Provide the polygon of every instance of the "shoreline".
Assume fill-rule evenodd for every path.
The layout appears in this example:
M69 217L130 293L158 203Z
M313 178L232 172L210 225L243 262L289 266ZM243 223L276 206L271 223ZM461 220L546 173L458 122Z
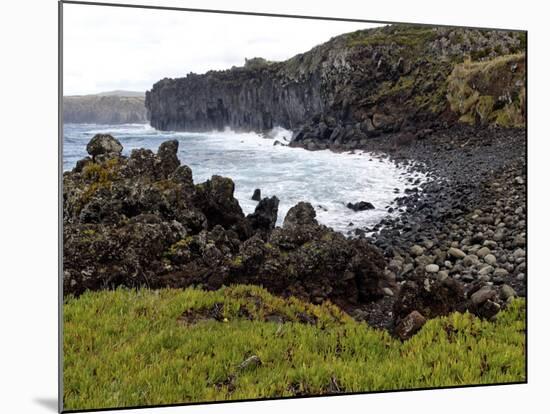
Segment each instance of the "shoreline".
M488 298L497 307L486 315L489 320L510 297L525 296L525 181L524 130L485 129L456 126L445 130L440 130L421 140L417 139L404 145L397 145L400 135L389 135L370 140L369 145L361 148L374 158L391 161L407 171L409 182L413 180L412 175L420 172L431 178L426 182L413 182L417 186L397 196L389 210L399 211L399 216L387 216L371 228L359 233L356 238L344 238L355 245L362 240L378 248L385 260L378 278L381 299L355 302L340 297L334 302L356 319L365 320L372 326L392 331L404 315L396 317L403 298L402 289L416 289L414 296L422 297L421 289L444 289L450 283L461 292L456 295L458 301L451 309L458 307L464 311L470 304L472 295L484 289L490 291ZM176 282L168 269L168 280L161 276L158 283L171 285ZM236 270L241 266L239 256L234 256L229 267ZM504 180L512 179L518 181L517 185L507 188ZM276 232L285 232L284 227L273 227ZM503 194L503 187L512 195ZM86 245L94 240L82 240ZM198 189L208 183L197 184ZM374 234L366 236L369 231Z
M423 278L440 281L451 277L463 283L468 297L484 286L498 289L507 284L519 296L526 296L526 129L491 129L456 125L448 129L440 130L421 140L417 139L404 145L399 145L400 135L396 134L371 139L361 150L371 151L413 172L422 172L432 179L417 186L417 190L396 198L393 208L402 210L398 217L389 217L364 232L374 232L364 237L382 250L388 262L386 273L388 280L395 282L396 290L409 281L421 282ZM350 310L361 318L365 318L371 326L392 329L394 307L397 295L393 294L360 308ZM453 257L448 254L450 248L459 249L465 256Z
M235 183L235 194L245 215L253 212L257 202L250 202L254 189L260 189L264 195L277 196L281 201L279 208L277 226L281 226L283 217L288 208L300 201L308 201L315 207L320 222L350 237L357 237L352 231L369 226L374 226L388 214L386 208L398 194L413 186L417 179L426 180L423 174L411 173L412 180L407 180L406 170L381 154L363 151L341 151L337 153L326 150L313 154L307 149L285 148L276 145L282 135L291 136L292 132L277 128L265 137L258 133L239 134L233 131L203 133L167 132L122 126L117 128L94 126L90 128L77 128L73 130L68 126L66 154L65 172L70 171L79 159L87 155L84 146L92 132L113 133L124 145L123 155L129 156L132 149L138 146L155 151L162 141L169 139L177 139L181 145L178 155L182 163L192 167L196 183L207 181L214 174L230 177ZM353 212L345 204L366 201L372 203L376 209ZM226 158L225 151L230 153Z

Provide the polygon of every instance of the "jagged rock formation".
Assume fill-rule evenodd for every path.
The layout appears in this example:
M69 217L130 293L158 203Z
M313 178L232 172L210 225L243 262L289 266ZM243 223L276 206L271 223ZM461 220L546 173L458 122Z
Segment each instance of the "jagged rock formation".
M148 123L147 112L144 103L144 96L139 96L135 93L129 96L119 95L122 91L107 94L76 96L65 96L63 99L63 121L66 123L86 123L109 124L140 123Z
M476 255L468 254L456 246L442 251L426 238L423 247L414 244L410 249L416 267L409 263L409 270L405 269L402 246L385 249L384 255L395 258L388 262L376 245L383 247L387 242L382 235L372 242L365 238L350 239L317 222L315 210L310 203L300 202L289 210L281 227L276 227L279 200L275 197L261 199L254 213L245 216L234 196L234 182L229 178L215 176L203 183L194 184L191 168L181 164L177 156L179 144L176 140L161 143L156 154L146 149L134 149L128 157L122 156L122 146L113 136L97 134L87 146L90 156L79 161L73 169L63 175L63 224L64 294L78 295L87 290L110 289L118 286L150 288L200 286L206 289L217 289L226 284L258 284L278 295L295 296L314 303L329 300L358 317L366 313L370 323L392 328L399 337L406 339L415 333L427 319L457 311L467 311L490 320L518 293L502 279L502 273L509 274L503 261L513 261L512 270L525 271L525 252L518 248L510 255L499 255L495 241L475 245ZM486 264L479 268L477 281L467 282L468 267L482 259ZM486 284L489 262L502 267L495 270L494 284ZM481 243L484 236L477 234L463 243ZM381 309L390 323L375 322ZM518 233L514 238L512 247L525 244ZM422 237L402 226L396 232L410 232L417 241ZM444 232L438 246L452 239ZM496 241L503 237L490 230ZM506 206L505 211L519 211L514 207ZM511 216L505 220L508 226L513 225ZM504 175L503 181L507 183L513 181ZM498 258L485 246L491 246ZM433 256L425 252L433 248Z
M74 169L63 176L64 293L78 295L85 291L112 288L117 286L180 287L198 284L209 290L233 283L258 284L276 294L297 296L318 303L328 299L336 303L359 304L380 297L388 283L384 275L385 260L378 250L365 240L350 240L317 222L314 208L308 203L300 203L289 211L282 227L275 227L279 200L275 197L262 199L253 214L245 217L234 195L234 182L229 178L214 176L204 183L194 184L190 167L181 164L177 157L178 141L168 141L161 144L156 154L147 149L136 149L127 157L121 155L122 146L112 136L102 135L93 138L88 148L92 156L79 161Z
M384 133L411 130L415 133L460 120L471 123L495 123L507 126L522 126L524 122L524 69L525 33L402 25L394 25L340 35L323 44L283 62L270 62L252 58L245 66L223 71L212 71L203 75L191 74L184 78L160 80L146 94L146 103L152 126L159 129L182 130L210 130L227 126L239 130L266 130L278 125L295 131L294 144L314 149L351 143L357 148L364 139ZM498 67L498 74L484 77L502 79L491 91L475 91L474 72L484 73ZM457 65L465 72L465 62L477 62L466 71L473 76L458 76ZM465 112L461 100L468 100L470 107L483 107L481 111ZM486 116L496 110L512 114ZM499 58L502 64L494 65L485 63ZM501 76L508 71L513 72L512 76ZM500 58L514 53L515 58ZM491 95L493 100L482 97Z

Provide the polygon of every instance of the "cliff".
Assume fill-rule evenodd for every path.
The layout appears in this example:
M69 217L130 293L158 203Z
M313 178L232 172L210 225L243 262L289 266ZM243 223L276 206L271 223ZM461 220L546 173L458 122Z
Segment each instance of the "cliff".
M525 33L406 25L393 25L344 34L284 62L270 62L257 58L248 60L244 66L222 71L211 71L201 75L190 74L184 78L172 79L166 78L156 83L146 94L146 104L152 127L165 130L213 130L228 126L237 130L266 130L278 125L295 131L299 142L309 135L319 141L344 141L350 137L358 141L380 133L445 125L455 122L467 122L471 124L501 124L505 126L524 126L525 67L524 63ZM485 85L495 84L494 79L504 78L494 86L478 92L473 78L484 73ZM476 105L490 107L476 112ZM500 110L502 115L487 115ZM512 71L514 76L502 75ZM489 64L496 59L500 64ZM466 99L469 108L464 111ZM495 75L490 71L499 68Z
M144 103L144 96L137 93L125 93L122 91L116 91L95 95L73 96L65 96L63 99L63 118L65 123L86 123L109 124L138 123L147 123L147 112Z

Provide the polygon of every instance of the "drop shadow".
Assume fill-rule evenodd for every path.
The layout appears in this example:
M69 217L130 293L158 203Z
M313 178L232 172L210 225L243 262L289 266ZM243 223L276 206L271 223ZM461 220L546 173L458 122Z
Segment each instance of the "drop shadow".
M33 401L37 404L42 406L48 409L49 410L57 413L58 411L58 402L57 398L33 398L35 399Z

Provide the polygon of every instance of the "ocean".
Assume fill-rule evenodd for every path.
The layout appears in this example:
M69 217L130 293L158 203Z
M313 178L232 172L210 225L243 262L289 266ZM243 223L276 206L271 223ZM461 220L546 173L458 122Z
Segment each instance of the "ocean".
M396 197L401 196L406 188L411 188L410 177L424 181L425 177L418 173L412 174L388 160L376 157L372 154L356 151L352 153L336 153L326 150L314 152L282 145L273 145L277 141L285 145L291 139L291 132L277 127L265 136L254 133L238 133L228 130L221 132L200 133L159 131L146 124L103 125L91 124L64 124L63 163L64 170L71 170L78 160L87 156L86 145L96 133L109 133L119 140L124 147L123 154L128 155L134 148L147 148L155 151L162 142L171 139L179 140L179 160L192 168L195 183L204 182L213 175L229 176L235 183L235 194L245 214L252 213L257 205L251 198L255 189L259 188L263 197L277 196L280 201L277 225L281 225L288 210L300 201L309 201L316 210L318 221L342 233L351 235L355 229L373 226L389 214L386 209ZM355 212L346 207L347 202L369 201L376 209L359 212Z

